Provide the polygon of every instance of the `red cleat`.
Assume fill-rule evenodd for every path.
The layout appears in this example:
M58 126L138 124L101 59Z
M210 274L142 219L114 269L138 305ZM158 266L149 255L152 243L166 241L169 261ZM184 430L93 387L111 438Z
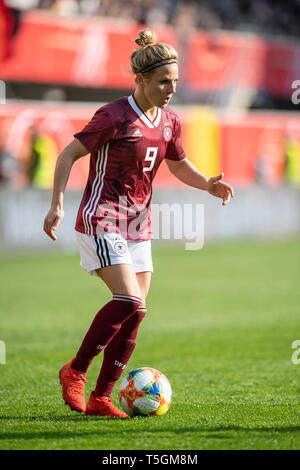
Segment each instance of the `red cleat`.
M89 400L87 404L85 413L88 415L93 415L106 416L114 418L129 418L129 416L118 409L113 403L113 399L109 397L105 396L101 396L95 397L91 391Z
M59 375L60 383L62 386L62 395L65 402L72 410L79 412L85 412L86 408L85 393L85 383L87 383L86 374L75 370L71 368L72 361L60 368Z

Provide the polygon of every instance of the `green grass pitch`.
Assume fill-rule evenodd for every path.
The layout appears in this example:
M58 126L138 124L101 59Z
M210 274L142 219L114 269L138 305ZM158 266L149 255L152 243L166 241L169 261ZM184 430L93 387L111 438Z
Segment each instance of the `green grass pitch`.
M183 246L164 248L154 244L153 255L155 270L148 300L148 313L139 332L136 349L124 373L141 366L150 366L161 370L170 380L173 391L173 401L168 412L163 417L137 418L122 421L74 413L63 403L58 377L58 369L73 357L90 323L98 309L111 298L109 291L98 279L89 277L79 266L79 256L65 254L3 257L0 261L1 317L0 339L6 343L6 364L0 364L0 449L144 449L148 450L251 449L300 449L300 366L292 363L292 342L300 338L300 239L291 240L208 244L200 251L185 251ZM94 386L101 362L101 355L94 360L89 370L86 398ZM119 380L112 396L117 400Z

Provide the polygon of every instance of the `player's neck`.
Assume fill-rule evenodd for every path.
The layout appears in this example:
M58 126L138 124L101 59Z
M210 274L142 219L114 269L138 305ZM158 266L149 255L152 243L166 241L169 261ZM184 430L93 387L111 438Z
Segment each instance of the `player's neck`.
M157 115L157 107L149 103L145 96L140 90L136 89L133 95L134 98L136 102L139 107L147 116L151 121L154 121Z

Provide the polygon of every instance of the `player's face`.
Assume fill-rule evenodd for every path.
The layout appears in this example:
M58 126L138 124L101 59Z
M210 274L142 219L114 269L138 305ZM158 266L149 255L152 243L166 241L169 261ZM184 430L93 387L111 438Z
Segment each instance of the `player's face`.
M145 97L150 104L157 107L163 108L167 106L172 96L176 91L176 87L178 79L178 64L170 64L164 66L158 67L150 78L145 78L143 82L144 84L143 88Z

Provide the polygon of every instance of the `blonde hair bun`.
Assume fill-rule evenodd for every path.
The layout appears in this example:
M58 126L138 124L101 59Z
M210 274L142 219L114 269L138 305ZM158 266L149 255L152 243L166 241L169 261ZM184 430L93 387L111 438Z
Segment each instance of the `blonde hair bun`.
M168 61L177 62L178 58L178 53L172 46L161 42L157 42L155 33L147 28L139 32L139 37L135 41L138 46L131 55L131 69L134 74L141 73L147 73L152 72L151 66L163 65L163 61Z
M136 44L140 46L141 47L145 47L147 46L156 44L157 40L156 35L155 33L148 29L146 29L139 32L139 38L138 38L135 40Z

